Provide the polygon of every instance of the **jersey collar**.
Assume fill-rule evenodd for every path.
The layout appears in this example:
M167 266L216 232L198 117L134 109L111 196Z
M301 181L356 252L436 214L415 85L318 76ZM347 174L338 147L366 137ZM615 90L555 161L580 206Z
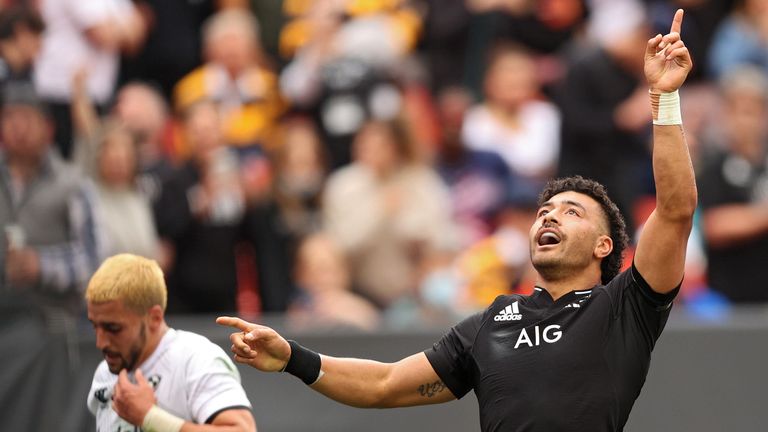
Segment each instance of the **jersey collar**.
M136 366L146 373L147 370L151 370L170 347L172 343L177 337L177 333L175 329L169 327L165 334L162 337L156 348L150 355L141 365Z
M555 301L547 290L538 286L534 286L534 292L531 296L537 306L543 307L547 307L555 305L577 302L584 299L588 298L591 294L594 288L586 290L576 290L566 293Z

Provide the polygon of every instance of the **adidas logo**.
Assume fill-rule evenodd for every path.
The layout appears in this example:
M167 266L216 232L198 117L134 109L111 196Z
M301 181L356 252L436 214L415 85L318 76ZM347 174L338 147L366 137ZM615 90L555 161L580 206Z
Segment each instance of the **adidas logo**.
M579 308L582 306L578 303L570 303L565 306L565 308Z
M522 319L522 315L519 310L519 305L517 300L510 305L508 305L496 315L494 317L494 321L518 321Z

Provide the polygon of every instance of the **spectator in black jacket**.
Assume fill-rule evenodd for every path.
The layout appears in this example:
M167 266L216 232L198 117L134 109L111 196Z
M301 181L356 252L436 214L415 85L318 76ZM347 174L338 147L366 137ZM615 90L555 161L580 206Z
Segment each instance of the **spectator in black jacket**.
M260 230L266 225L259 222L263 216L248 204L246 197L253 194L246 189L236 156L225 146L216 106L209 102L201 102L190 107L184 120L184 129L192 158L168 177L162 188L162 194L155 208L158 230L173 255L171 267L167 273L172 312L201 313L237 310L238 286L251 286L255 281L248 276L255 265L264 309L283 309L287 299L275 300L270 294L289 289L287 267L274 262L264 264L266 258L284 256L278 252L281 243ZM261 253L268 246L272 255ZM265 193L269 185L263 185Z

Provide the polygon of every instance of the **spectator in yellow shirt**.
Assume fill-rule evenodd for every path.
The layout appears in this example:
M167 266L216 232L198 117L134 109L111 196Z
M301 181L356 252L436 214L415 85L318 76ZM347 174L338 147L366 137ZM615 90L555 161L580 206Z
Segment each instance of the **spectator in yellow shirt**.
M185 76L177 85L174 91L174 106L180 113L193 104L202 100L214 101L219 107L225 139L228 143L240 147L265 144L277 117L284 111L284 104L278 92L276 76L267 66L258 35L258 23L252 14L244 10L232 9L217 13L206 22L203 31L205 63Z

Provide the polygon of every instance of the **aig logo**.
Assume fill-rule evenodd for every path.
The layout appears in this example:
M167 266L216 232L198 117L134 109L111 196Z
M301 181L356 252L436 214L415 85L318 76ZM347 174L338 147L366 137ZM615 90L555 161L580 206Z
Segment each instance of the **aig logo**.
M532 328L532 332L531 336L524 327L522 330L514 347L516 350L520 345L524 345L528 347L538 346L542 343L552 344L560 340L562 336L562 331L560 325L552 325L546 326L543 330L537 325Z
M522 319L522 315L519 311L519 305L517 301L516 301L510 305L508 305L496 315L494 317L494 321L500 322L503 321L518 321Z

